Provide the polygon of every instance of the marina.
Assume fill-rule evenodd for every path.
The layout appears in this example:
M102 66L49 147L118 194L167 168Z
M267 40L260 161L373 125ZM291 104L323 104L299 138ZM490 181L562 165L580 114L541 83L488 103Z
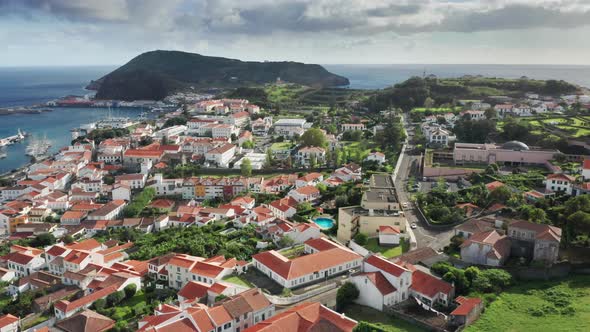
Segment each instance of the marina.
M25 139L27 135L25 132L21 132L20 128L19 130L18 128L17 133L17 134L0 139L0 147L4 147L21 141Z

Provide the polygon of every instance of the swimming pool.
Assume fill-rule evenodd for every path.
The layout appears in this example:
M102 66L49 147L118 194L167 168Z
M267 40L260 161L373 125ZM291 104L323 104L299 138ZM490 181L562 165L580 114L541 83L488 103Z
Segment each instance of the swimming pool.
M333 220L335 219L324 217L319 217L314 220L314 221L320 228L325 229L329 229L333 227L335 221Z

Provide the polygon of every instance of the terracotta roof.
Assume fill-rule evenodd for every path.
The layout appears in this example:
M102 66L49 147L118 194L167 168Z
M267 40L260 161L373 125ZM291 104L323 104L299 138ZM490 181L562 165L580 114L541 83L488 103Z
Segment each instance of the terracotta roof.
M115 321L105 316L99 314L91 310L85 310L79 313L78 313L73 316L60 321L56 325L57 327L67 332L78 332L82 331L87 332L99 332L106 331L112 329L115 325Z
M438 293L450 295L453 290L453 286L450 284L444 281L426 273L420 270L417 270L412 273L412 281L411 288L417 292L432 298Z
M217 278L224 270L224 268L214 265L207 263L201 262L197 262L191 270L191 274L192 273L212 278Z
M382 234L400 234L400 229L397 227L385 225L381 225L380 227L379 225L379 233Z
M339 247L311 254L304 255L290 260L274 250L260 253L252 256L255 259L285 279L290 280L332 267L337 266L363 257L345 248Z
M62 215L61 220L72 220L72 219L76 220L84 218L87 214L87 212L85 211L67 211Z
M66 245L66 247L70 249L81 250L91 251L93 250L101 247L101 245L97 240L93 239L88 239L80 242L76 242Z
M473 234L470 238L464 241L461 245L461 248L469 246L474 243L483 244L491 246L492 250L489 251L487 255L494 258L499 259L503 258L508 256L510 252L510 241L506 235L502 235L495 230L491 230L485 232Z
M90 304L101 298L103 298L116 291L118 289L114 286L109 286L111 287L104 288L96 291L86 296L71 302L63 300L56 302L54 306L63 313L67 313L89 304Z
M300 304L244 330L244 332L257 332L261 331L268 332L273 332L277 331L286 332L317 332L321 331L338 332L352 332L357 322L343 315L333 311L316 302Z
M124 156L127 157L150 157L161 158L164 152L163 150L149 150L133 149L129 149L124 152Z
M491 191L492 191L500 187L505 185L505 184L499 181L494 181L485 185L488 190Z
M193 281L189 281L179 292L178 290L178 296L191 300L200 299L207 296L207 292L210 287L208 284Z
M486 221L482 219L471 219L462 224L455 228L457 230L473 234L488 231L494 229L494 225L492 222Z
M522 220L510 223L508 227L511 228L518 228L533 231L536 233L536 238L539 239L561 241L562 229L557 227L544 224L539 224Z
M583 164L583 169L590 169L590 159L584 159Z
M401 276L405 272L409 272L409 270L401 266L387 260L381 257L374 255L370 255L365 261L366 264L369 264L382 271L390 274L397 277Z
M558 173L554 174L549 174L547 177L547 179L559 179L571 182L574 182L575 180L576 179L572 176L565 174L561 173Z
M450 313L451 315L458 316L465 316L469 314L475 307L479 306L482 302L483 301L479 298L469 298L461 296L460 296L455 299L455 302L459 303L460 305L454 310Z
M316 195L320 193L319 189L316 188L316 187L309 185L307 186L306 186L295 189L296 192L302 195L307 196Z
M19 318L10 314L5 314L7 315L0 316L0 328L3 328L9 325L19 321Z
M363 276L367 278L371 283L373 283L382 295L387 295L392 293L397 290L385 277L381 272L366 272L364 273L357 274L357 276Z
M84 260L90 256L91 255L87 252L76 250L72 250L69 254L64 257L64 260L70 263L77 264L81 264Z

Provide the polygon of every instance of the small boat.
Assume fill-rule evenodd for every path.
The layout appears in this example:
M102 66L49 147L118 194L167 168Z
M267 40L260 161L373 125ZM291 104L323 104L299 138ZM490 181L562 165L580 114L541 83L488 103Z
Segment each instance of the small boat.
M5 147L0 147L0 159L3 159L7 157L7 152Z

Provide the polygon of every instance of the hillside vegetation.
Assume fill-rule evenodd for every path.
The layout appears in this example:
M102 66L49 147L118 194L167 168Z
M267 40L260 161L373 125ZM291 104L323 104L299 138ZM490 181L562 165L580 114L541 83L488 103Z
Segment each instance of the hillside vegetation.
M320 87L337 86L350 84L348 79L329 72L320 65L291 62L248 62L232 59L205 56L198 54L175 51L152 51L139 55L121 67L92 83L90 87L98 90L97 99L113 99L128 100L151 99L158 100L179 89L190 87L200 88L221 87L234 87L263 84L273 82L279 77L284 81L310 86Z

